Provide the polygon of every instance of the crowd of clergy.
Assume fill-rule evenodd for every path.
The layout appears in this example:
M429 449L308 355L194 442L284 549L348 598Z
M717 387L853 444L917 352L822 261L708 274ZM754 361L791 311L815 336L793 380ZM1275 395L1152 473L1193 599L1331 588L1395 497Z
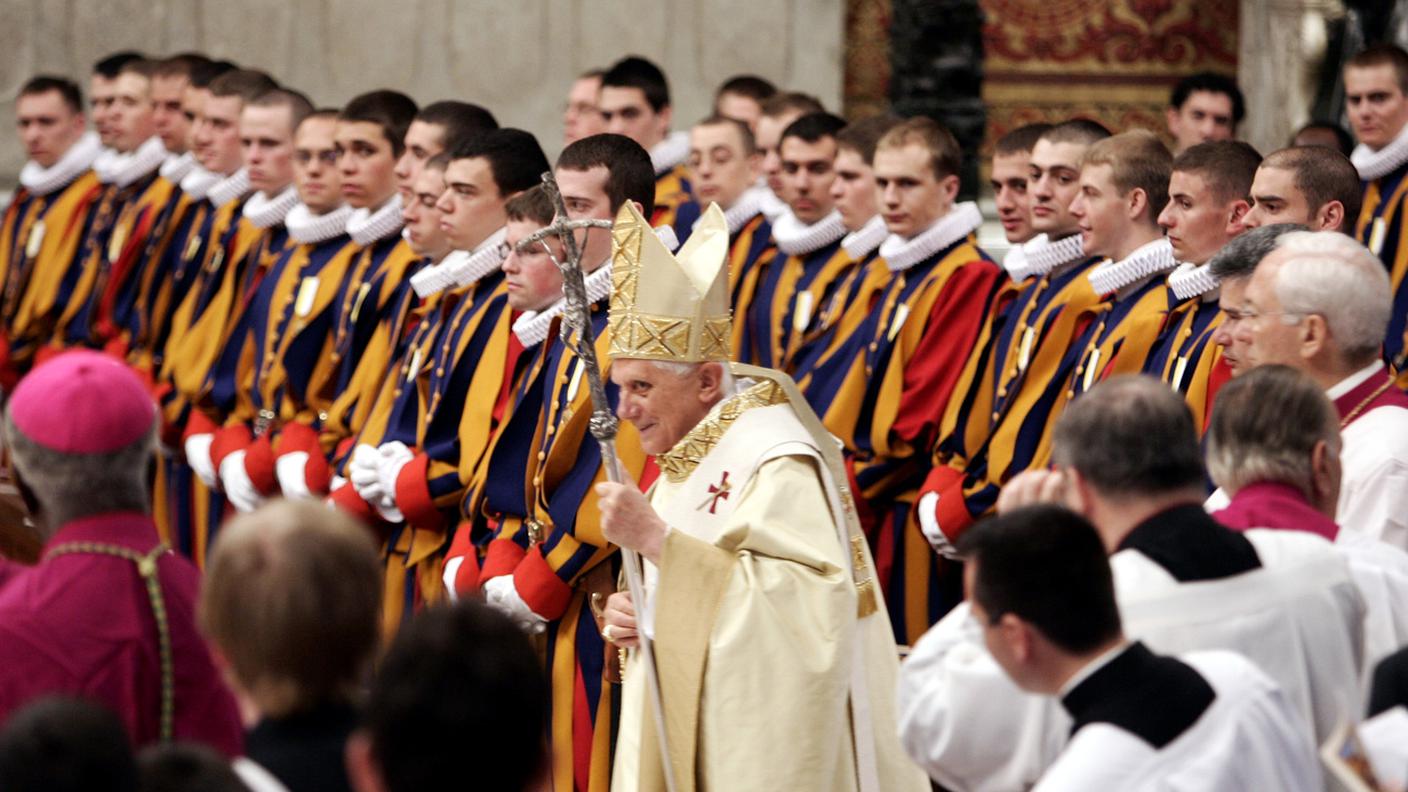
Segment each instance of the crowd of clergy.
M111 54L81 79L35 75L14 100L27 158L0 227L0 378L7 477L0 495L0 785L4 790L617 790L1236 790L1405 789L1408 755L1371 738L1408 727L1408 51L1375 44L1343 67L1344 119L1311 123L1266 155L1235 139L1244 96L1227 76L1194 74L1173 87L1163 129L1112 130L1085 117L1030 124L998 136L985 169L1007 251L999 262L978 245L985 217L960 181L965 151L938 121L883 115L846 121L810 97L747 74L723 81L704 120L678 118L663 71L635 55L577 77L566 95L561 142L498 124L514 110L375 89L329 109L261 71L198 55Z

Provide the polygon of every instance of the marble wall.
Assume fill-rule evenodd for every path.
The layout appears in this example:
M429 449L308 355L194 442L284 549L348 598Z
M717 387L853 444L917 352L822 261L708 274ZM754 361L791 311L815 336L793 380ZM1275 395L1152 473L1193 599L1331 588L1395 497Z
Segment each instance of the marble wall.
M732 74L750 72L816 95L833 108L841 104L845 0L660 0L654 3L619 0L139 0L0 0L0 95L12 97L27 77L43 71L85 78L92 62L108 52L130 48L161 54L193 49L265 70L322 104L338 104L363 90L386 87L405 91L421 102L457 97L491 107L501 123L534 131L552 156L560 146L560 113L566 90L575 74L633 52L656 60L670 76L678 126L707 114L715 85ZM0 184L11 185L24 157L13 134L0 137ZM12 103L0 104L0 124L13 129Z

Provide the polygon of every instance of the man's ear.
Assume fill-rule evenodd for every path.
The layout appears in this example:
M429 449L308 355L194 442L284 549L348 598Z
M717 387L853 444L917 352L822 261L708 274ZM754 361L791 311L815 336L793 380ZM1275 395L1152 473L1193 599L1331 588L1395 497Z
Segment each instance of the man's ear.
M347 773L352 786L356 792L386 792L386 787L381 774L381 770L373 752L370 736L363 730L358 730L348 738L344 755Z
M1330 504L1337 503L1340 487L1340 462L1338 453L1334 452L1323 439L1313 445L1311 456L1311 484L1316 498Z
M1089 484L1078 471L1073 468L1067 467L1060 470L1066 481L1066 485L1064 489L1064 504L1068 509L1084 516L1089 519L1093 506L1093 495Z
M940 181L941 188L947 199L951 202L956 200L960 187L960 180L958 175L954 174L950 174L943 177Z
M718 400L723 394L723 363L711 361L701 365L699 370L700 382L700 402L711 403Z
M1315 220L1317 226L1316 230L1341 230L1345 222L1345 212L1343 204L1338 200L1327 201L1317 212Z
M747 163L750 176L756 181L762 174L763 155L759 152L755 151L754 153L747 156Z
M1017 616L1011 612L1002 614L996 626L1003 641L1007 646L1010 658L1024 665L1030 661L1033 649L1029 627Z
M1316 314L1307 314L1301 325L1301 334L1300 353L1302 358L1308 360L1314 357L1324 350L1329 343L1329 327L1324 317Z
M13 481L25 506L29 513L32 520L37 522L40 518L41 510L40 501L17 469L12 471Z
M1148 199L1147 192L1142 188L1137 187L1130 190L1126 198L1127 204L1126 210L1128 218L1133 221L1142 222L1146 215L1148 208ZM1151 220L1157 224L1157 218L1152 216Z
M1246 229L1243 220L1250 210L1250 204L1245 200L1239 199L1230 203L1230 213L1225 232L1229 237L1238 235Z

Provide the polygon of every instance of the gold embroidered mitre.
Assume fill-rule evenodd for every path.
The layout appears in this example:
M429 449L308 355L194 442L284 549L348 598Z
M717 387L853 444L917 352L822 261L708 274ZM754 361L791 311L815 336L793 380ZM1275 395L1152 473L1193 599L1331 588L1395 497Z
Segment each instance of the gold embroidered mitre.
M684 362L729 361L731 328L727 264L729 233L723 211L712 202L698 221L685 245L673 256L632 202L625 202L613 224L612 294L609 305L610 357Z

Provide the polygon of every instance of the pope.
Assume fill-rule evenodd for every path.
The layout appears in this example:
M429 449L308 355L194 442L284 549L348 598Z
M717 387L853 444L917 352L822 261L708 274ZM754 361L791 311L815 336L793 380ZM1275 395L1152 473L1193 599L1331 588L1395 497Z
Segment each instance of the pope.
M922 773L905 759L897 742L892 699L897 662L896 647L844 476L839 450L786 374L729 362L728 233L722 210L711 205L676 259L660 244L635 206L626 204L616 220L610 321L611 380L619 387L618 415L638 428L642 447L658 461L662 476L645 496L630 482L597 484L603 531L610 540L643 556L644 602L618 592L606 602L604 637L624 648L638 646L638 629L653 638L668 751L660 748L653 712L645 700L650 669L636 652L626 660L613 790L664 790L666 764L680 792L711 789L903 790L928 788Z

